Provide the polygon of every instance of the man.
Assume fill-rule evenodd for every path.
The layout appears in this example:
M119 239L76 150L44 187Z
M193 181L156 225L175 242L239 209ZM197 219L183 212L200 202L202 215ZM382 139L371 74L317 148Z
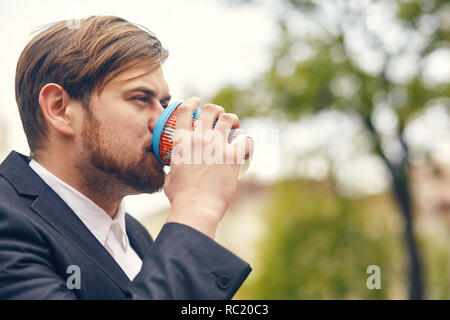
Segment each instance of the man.
M13 151L0 166L0 299L231 299L251 270L250 266L214 241L215 229L231 202L236 189L239 164L195 164L187 161L172 165L167 178L162 166L156 159L151 148L151 137L157 119L170 100L169 90L160 67L168 55L155 36L121 18L106 16L83 19L74 29L64 21L55 24L35 36L21 53L16 70L16 97L23 126L31 152L30 158ZM126 195L159 191L163 188L172 204L166 223L154 242L142 225L125 212L122 199ZM199 120L201 128L223 134L224 140L229 128L240 125L237 115L227 113L219 106L208 104L203 107ZM180 143L190 147L195 139L192 127L192 116L199 103L199 98L186 98L178 110L176 129L186 133ZM205 147L209 141L200 140Z

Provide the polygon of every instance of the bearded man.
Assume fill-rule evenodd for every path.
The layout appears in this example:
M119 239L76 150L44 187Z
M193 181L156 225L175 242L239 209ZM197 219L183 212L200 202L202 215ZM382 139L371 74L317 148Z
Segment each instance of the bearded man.
M163 165L157 161L151 146L152 133L159 116L171 99L161 66L168 54L159 41L152 33L121 18L109 16L95 16L83 19L75 29L65 21L57 22L38 34L27 44L18 61L15 87L17 104L30 150L29 157L12 151L0 166L0 299L228 299L232 297L252 270L248 264L214 241L217 226L230 204L236 191L239 168L238 158L233 164L180 163L172 165L170 173L166 176ZM163 189L171 204L167 220L154 241L144 227L125 211L123 199L127 195L157 192ZM199 118L203 128L223 133L224 142L229 128L240 126L238 117L213 104L205 104ZM193 97L184 100L178 110L176 130L184 130L186 139L179 143L193 144L192 118L200 99Z

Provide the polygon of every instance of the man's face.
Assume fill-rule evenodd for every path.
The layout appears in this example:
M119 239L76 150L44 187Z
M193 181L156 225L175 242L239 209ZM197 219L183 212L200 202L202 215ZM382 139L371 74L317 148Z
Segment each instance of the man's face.
M164 183L165 173L162 165L156 159L151 149L151 140L154 127L159 116L170 100L169 90L160 67L142 66L132 68L119 74L107 84L99 95L94 91L89 105L90 114L86 113L83 122L80 143L80 158L78 163L88 183L97 183L106 178L106 183L113 183L116 188L125 194L144 193L150 193L160 190Z

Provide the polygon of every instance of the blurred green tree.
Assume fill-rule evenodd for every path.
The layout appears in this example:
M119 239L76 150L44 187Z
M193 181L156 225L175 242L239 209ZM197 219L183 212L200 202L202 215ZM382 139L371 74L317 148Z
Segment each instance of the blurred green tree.
M409 298L414 299L424 299L424 280L421 260L414 231L414 211L411 197L409 172L412 155L405 140L404 133L409 120L431 103L438 100L449 107L450 85L448 81L437 81L427 75L426 66L430 59L449 50L450 30L450 3L445 0L362 1L304 0L282 0L278 4L276 12L279 32L273 52L273 58L269 69L257 77L248 88L239 88L230 84L217 92L212 100L243 117L260 116L282 117L294 121L306 113L316 113L325 109L335 109L355 115L360 119L373 142L373 152L380 157L391 175L392 191L403 217L404 225L404 235L409 261ZM382 109L396 118L395 128L386 131L376 118L376 111ZM246 0L244 4L264 2ZM394 147L396 153L389 152Z
M401 285L402 268L398 260L399 253L396 224L388 222L395 210L390 198L382 195L352 200L335 194L331 181L317 182L297 180L287 180L276 183L273 202L264 214L269 226L269 236L260 243L260 258L263 263L259 264L252 282L247 283L239 293L240 298L263 299L386 299L395 295ZM367 288L367 280L370 275L366 271L370 265L379 265L381 272L381 290Z

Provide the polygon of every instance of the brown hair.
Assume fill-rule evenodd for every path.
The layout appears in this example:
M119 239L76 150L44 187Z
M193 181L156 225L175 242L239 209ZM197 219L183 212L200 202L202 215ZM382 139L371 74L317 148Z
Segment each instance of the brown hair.
M118 17L110 16L94 16L75 22L70 20L57 22L38 34L29 42L20 55L16 69L15 88L16 98L22 123L31 152L43 147L43 139L48 134L45 120L39 104L39 95L43 86L48 83L56 83L62 86L71 98L81 102L84 108L89 112L89 101L93 90L97 89L99 94L109 80L126 69L144 61L152 63L163 63L168 55L167 50L163 48L159 40L149 31Z

